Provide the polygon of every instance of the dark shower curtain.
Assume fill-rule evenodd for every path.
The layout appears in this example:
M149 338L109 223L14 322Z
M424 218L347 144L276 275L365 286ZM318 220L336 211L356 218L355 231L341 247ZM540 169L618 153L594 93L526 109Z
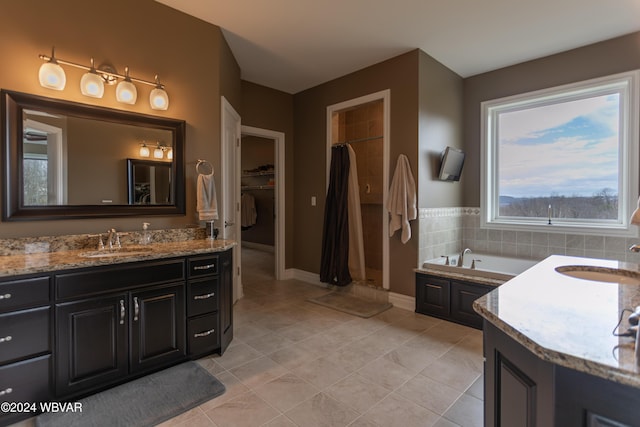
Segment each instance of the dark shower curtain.
M332 147L329 187L327 193L324 216L323 238L321 258L320 277L321 282L329 283L334 285L345 286L352 282L348 264L349 244L348 211L348 180L350 163L348 149L346 145Z

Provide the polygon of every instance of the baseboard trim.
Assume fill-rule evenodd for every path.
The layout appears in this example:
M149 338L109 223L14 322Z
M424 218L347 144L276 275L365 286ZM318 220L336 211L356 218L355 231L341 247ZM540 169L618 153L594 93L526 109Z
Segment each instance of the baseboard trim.
M295 269L289 269L285 270L285 277L288 279L293 279L302 281L318 286L325 287L328 285L321 282L318 274L294 268Z
M402 309L411 311L415 311L415 297L412 297L392 292L389 292L389 302L393 304L393 306Z

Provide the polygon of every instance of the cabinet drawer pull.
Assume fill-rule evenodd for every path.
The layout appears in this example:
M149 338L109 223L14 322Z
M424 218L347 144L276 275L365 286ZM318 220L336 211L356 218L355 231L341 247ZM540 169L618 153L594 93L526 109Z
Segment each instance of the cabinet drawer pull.
M126 312L125 309L124 300L120 300L120 322L118 322L122 325L124 324Z
M11 389L13 388L8 388L4 390L0 390L0 396L6 395L7 394L11 394L13 390Z
M8 336L0 338L0 343L7 342L12 340L12 336Z
M212 330L204 331L206 332L196 333L194 334L194 338L205 337L215 332L215 329L210 329Z
M139 311L139 306L138 297L134 297L134 321L138 321Z
M206 265L198 266L194 266L193 269L196 270L207 270L213 268L215 268L215 264L208 264Z
M214 296L215 296L215 292L210 293L201 295L196 295L192 298L195 300L202 300L210 298Z
M0 300L5 299L10 299L12 296L13 295L9 293L5 293L7 294L0 295Z

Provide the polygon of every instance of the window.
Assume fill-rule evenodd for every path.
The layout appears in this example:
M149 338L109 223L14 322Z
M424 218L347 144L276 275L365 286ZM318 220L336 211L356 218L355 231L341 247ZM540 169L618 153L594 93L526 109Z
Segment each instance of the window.
M481 216L482 225L487 228L505 228L540 231L542 226L554 228L545 231L575 232L624 235L628 232L630 216L638 196L638 71L617 75L490 101L482 102L482 155Z

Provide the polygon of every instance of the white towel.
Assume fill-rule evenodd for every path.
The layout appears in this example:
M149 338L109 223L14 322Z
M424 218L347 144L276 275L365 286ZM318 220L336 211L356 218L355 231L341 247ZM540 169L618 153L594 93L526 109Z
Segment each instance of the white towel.
M390 213L389 236L392 237L396 230L402 229L401 238L402 243L405 244L411 237L411 229L409 221L417 219L416 196L416 189L408 158L402 153L398 158L396 167L392 181L387 206L387 208Z
M214 175L213 174L207 175L199 174L197 180L197 200L196 207L199 218L202 221L210 221L218 219L217 199L216 194Z
M255 200L254 196L248 193L243 193L241 197L241 227L249 227L255 225L257 220L257 212L256 207Z

